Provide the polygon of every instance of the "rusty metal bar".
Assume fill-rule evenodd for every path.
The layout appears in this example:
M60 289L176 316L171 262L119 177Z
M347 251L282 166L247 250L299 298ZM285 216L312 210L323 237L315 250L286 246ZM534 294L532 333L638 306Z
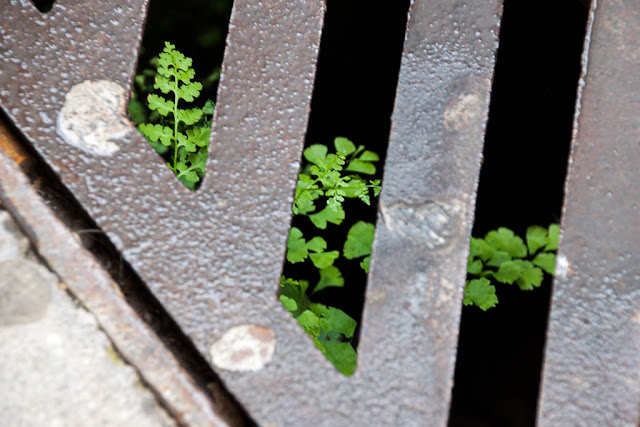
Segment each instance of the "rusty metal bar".
M0 200L3 206L11 212L25 230L37 252L55 272L69 290L96 318L100 326L126 360L134 366L144 380L151 387L178 422L197 426L227 426L227 420L217 412L225 413L224 407L215 409L208 397L197 386L155 334L126 302L109 276L82 246L77 237L60 222L28 183L28 179L12 159L20 161L26 158L23 153L13 150L8 153L4 149L17 144L8 140L14 137L0 121Z
M368 378L383 398L377 403L385 410L379 415L380 425L447 425L468 251L494 64L502 1L470 1L459 3L443 0L438 1L416 1L412 6L405 43L384 177L370 278L367 293L360 350L359 378Z
M572 150L568 175L560 247L558 256L538 418L539 425L616 425L637 426L640 422L640 186L640 52L640 11L635 0L601 1L593 0L584 52L581 86L578 98Z
M467 251L502 1L473 0L459 5L443 0L415 0L410 12L389 151L360 350L360 367L353 378L344 378L333 369L280 304L276 296L290 218L290 208L305 131L323 15L323 1L275 0L267 7L257 0L236 0L230 24L212 140L212 155L204 185L194 195L182 187L123 116L126 90L132 77L145 2L138 0L125 6L114 0L91 5L75 0L55 4L50 14L42 15L17 2L1 0L0 105L120 250L254 418L262 424L288 425L311 420L317 425L445 424L448 412ZM87 103L101 108L82 110Z

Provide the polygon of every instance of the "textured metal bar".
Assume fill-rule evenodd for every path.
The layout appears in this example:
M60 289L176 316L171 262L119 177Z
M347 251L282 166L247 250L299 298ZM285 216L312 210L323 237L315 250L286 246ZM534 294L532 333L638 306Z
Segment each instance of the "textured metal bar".
M446 425L448 416L468 251L494 64L502 2L497 0L457 2L441 1L416 1L412 6L405 43L384 177L384 183L363 321L359 371L387 401L380 425Z
M3 0L0 59L0 104L129 261L205 356L211 348L228 356L224 365L209 359L230 389L261 424L293 425L312 420L314 425L445 425L447 417L467 251L497 37L501 2L476 0L463 3L417 0L411 9L395 112L360 350L360 369L348 380L333 369L279 303L276 296L290 217L290 208L308 112L323 13L323 1L274 1L236 0L231 21L215 120L211 160L203 187L193 195L178 182L122 116L123 105L90 123L106 124L107 132L76 136L83 129L77 99L110 105L124 96L109 82L94 83L103 78L125 88L132 77L143 2L123 6L112 0L89 6L76 0L56 5L50 14L42 16L15 1ZM56 131L54 123L70 102L72 124Z
M598 1L593 0L586 41L580 93L578 98L572 150L566 188L566 196L548 336L539 414L539 425L596 425L637 426L640 422L640 186L640 50L640 10L636 0Z
M126 302L108 275L82 246L76 236L60 222L28 183L28 179L4 150L7 139L13 136L0 121L0 179L0 202L18 219L38 253L56 273L70 291L96 318L101 328L128 362L135 366L143 379L152 388L179 423L202 426L227 426L227 421L215 412L211 401L198 387L153 332ZM217 407L217 411L225 413L224 408Z

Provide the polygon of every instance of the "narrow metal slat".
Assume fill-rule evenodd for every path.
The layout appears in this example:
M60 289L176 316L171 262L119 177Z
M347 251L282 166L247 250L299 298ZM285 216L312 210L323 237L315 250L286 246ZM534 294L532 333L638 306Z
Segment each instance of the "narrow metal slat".
M387 401L384 414L378 414L382 425L447 425L469 244L494 65L502 1L468 1L463 3L440 1L417 1L412 5L405 43L387 158L363 322L358 377L367 379Z
M560 247L557 262L538 417L538 425L596 425L637 426L640 421L640 256L640 140L640 53L640 11L635 0L609 2L593 0L586 40L580 93L578 98L572 150L567 181Z

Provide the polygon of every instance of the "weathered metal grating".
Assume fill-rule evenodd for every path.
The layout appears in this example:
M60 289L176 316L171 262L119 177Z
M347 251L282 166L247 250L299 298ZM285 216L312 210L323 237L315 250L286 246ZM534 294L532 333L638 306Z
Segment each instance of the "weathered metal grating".
M301 414L318 425L443 425L447 423L467 254L502 2L473 0L465 3L417 0L411 6L394 113L356 374L348 380L333 370L277 301L276 293L290 217L290 207L306 126L324 11L323 1L236 0L231 20L212 141L212 156L202 188L194 194L181 187L134 130L125 128L114 153L105 156L67 144L56 130L56 120L71 88L86 81L106 80L120 85L122 102L133 76L146 2L137 0L124 6L112 0L94 6L75 0L56 4L50 13L42 16L28 1L0 1L0 106L114 243L207 359L210 345L232 327L250 324L275 331L276 353L262 370L238 373L215 369L225 384L261 425L297 423ZM638 424L638 307L633 297L640 281L638 195L638 105L633 96L638 88L637 56L610 45L637 46L640 17L630 0L623 0L613 5L592 6L593 21L588 69L570 175L561 250L569 270L559 278L554 300L539 422L562 425L576 418L575 408L591 408L596 419ZM615 304L593 303L590 298L599 293L619 297ZM584 234L594 230L609 236L610 248ZM594 266L585 262L608 249L607 260ZM323 394L323 400L306 401L304 394ZM612 390L621 390L610 401L601 397ZM172 265L160 265L155 261L170 256ZM16 197L4 185L2 198ZM584 370L592 380L579 382ZM592 343L605 336L607 345ZM600 167L608 160L616 169Z

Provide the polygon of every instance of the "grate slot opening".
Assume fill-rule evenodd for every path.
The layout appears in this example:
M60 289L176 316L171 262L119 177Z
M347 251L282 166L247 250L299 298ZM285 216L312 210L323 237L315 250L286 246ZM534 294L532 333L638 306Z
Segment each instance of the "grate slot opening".
M511 228L518 236L524 236L528 225L547 225L560 220L564 187L587 16L587 9L584 1L530 3L506 0L503 15L484 151L484 160L480 177L473 235L482 238L488 231L502 227ZM497 284L498 305L484 313L474 306L464 308L462 315L449 426L496 426L507 425L534 426L535 420L552 281L546 278L541 287L531 292L520 291L516 285Z
M336 0L328 0L319 53L317 70L305 145L320 144L327 145L332 153L334 137L347 137L357 146L362 145L380 155L376 176L361 175L366 179L381 178L388 142L409 6L408 0L390 3L383 8L370 7L370 3L360 0L347 2ZM363 307L367 276L356 261L347 262L341 257L336 263L344 278L345 286L341 288L326 288L314 295L316 302L339 308L360 323ZM346 220L339 226L330 224L322 235L327 240L328 250L334 249L341 250L349 229L360 220L376 224L377 199L373 199L370 207L356 199L347 199L343 205L346 212ZM309 277L313 286L320 276L309 275L309 262L298 264L285 264L282 274L289 278L300 278ZM306 218L294 217L292 225L301 229L308 238L318 232ZM359 326L350 342L357 349Z

